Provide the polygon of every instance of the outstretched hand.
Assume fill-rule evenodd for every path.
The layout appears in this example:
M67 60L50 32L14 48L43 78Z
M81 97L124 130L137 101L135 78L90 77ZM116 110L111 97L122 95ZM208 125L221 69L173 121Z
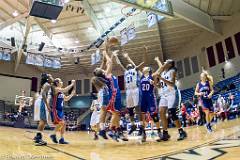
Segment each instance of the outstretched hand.
M144 46L144 49L147 50L148 50L148 48L145 44Z
M115 57L119 55L118 54L119 50L116 50L111 53L115 56Z
M159 61L159 57L155 57L154 59L155 61Z
M128 56L129 58L128 53L125 53L123 55L126 59Z

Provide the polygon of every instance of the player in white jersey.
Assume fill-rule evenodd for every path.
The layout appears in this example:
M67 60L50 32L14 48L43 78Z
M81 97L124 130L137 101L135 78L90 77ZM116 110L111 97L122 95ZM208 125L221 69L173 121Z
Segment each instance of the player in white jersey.
M140 67L144 62L137 66L135 64L130 58L127 53L124 53L124 57L128 60L129 64L126 67L122 64L117 56L115 54L117 63L121 66L124 71L124 77L126 93L126 103L130 118L131 126L131 128L128 134L132 134L132 132L136 130L137 127L136 126L134 122L134 109L137 114L139 114L139 86L140 74L141 74L139 70Z
M49 112L51 111L52 99L52 93L51 89L52 83L54 80L52 76L52 75L44 73L41 76L41 81L40 94L36 100L34 106L34 120L39 122L38 126L38 130L35 137L34 136L34 141L36 145L47 145L47 141L46 143L43 139L43 132L47 122L52 121L50 120L49 119Z
M94 133L94 140L97 140L98 138L98 137L97 133L99 132L99 128L100 114L100 105L101 101L100 103L101 100L99 100L103 97L100 97L100 93L101 93L99 90L98 97L98 98L92 101L92 105L91 105L90 109L92 112L90 123L91 129Z
M179 131L179 136L178 140L182 140L187 136L185 131L183 130L181 126L181 122L180 122L177 114L177 110L180 103L180 93L176 86L175 82L176 80L176 72L175 63L174 61L169 59L170 60L166 60L166 61L162 67L162 72L161 72L159 77L161 86L160 93L160 100L159 104L160 110L160 117L162 122L163 128L163 133L162 140L167 141L170 137L167 130L168 122L166 115L167 110L170 117L175 123L175 124Z

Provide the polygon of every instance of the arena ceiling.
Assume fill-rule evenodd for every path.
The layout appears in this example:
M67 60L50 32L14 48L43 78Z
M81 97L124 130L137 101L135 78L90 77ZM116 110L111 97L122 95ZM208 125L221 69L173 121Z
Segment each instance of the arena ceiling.
M91 53L95 52L94 49L81 53L60 52L58 48L63 48L81 50L97 39L99 35L108 29L113 24L123 16L121 12L122 8L127 5L118 0L70 0L70 2L66 3L63 10L55 23L48 20L34 17L27 17L30 7L30 0L0 0L0 31L4 31L8 26L18 30L20 37L24 37L28 46L28 51L38 53L37 49L40 42L44 40L46 44L41 54L61 57L62 65L60 72L79 73L89 73L95 66L91 66ZM167 17L156 26L149 28L147 26L147 17L144 11L134 16L129 17L126 21L114 30L110 35L119 36L122 29L134 23L137 35L136 39L123 46L123 49L133 58L136 63L140 63L143 59L143 44L149 48L148 55L149 63L151 64L150 60L157 56L162 56L167 57L172 54L176 53L182 47L189 42L195 37L205 30L217 34L221 34L216 22L230 20L232 15L240 10L240 0L171 0L174 10L174 17ZM23 59L20 55L24 55L20 51L16 50L18 57L15 63L15 69L17 69L19 63L24 63ZM80 57L80 64L74 64L74 58ZM196 14L203 19L199 21L194 15ZM4 42L4 39L1 39L5 44L10 42ZM13 16L14 11L18 13Z

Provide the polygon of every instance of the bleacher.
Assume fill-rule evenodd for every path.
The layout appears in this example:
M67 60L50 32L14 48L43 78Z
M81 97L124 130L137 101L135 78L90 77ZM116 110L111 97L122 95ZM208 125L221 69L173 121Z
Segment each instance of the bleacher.
M235 98L234 103L236 104L240 104L240 73L232 77L219 82L214 85L214 90L218 89L221 91L215 93L213 96L213 100L215 100L217 99L219 94L225 98L227 98L231 92L233 94ZM182 102L191 101L194 95L194 88L191 88L183 90L181 92L182 99ZM222 91L223 87L229 86L230 84L234 84L236 88L234 89Z

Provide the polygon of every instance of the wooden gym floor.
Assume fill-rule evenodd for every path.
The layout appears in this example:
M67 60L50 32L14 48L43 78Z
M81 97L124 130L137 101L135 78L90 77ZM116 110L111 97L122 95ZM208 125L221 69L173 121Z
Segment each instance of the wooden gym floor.
M167 142L155 142L154 139L148 138L148 142L141 144L139 140L134 137L130 137L131 140L127 142L116 142L112 140L105 140L101 139L97 141L92 140L92 136L85 132L66 132L66 139L71 143L67 145L52 144L49 138L51 131L45 131L45 139L49 142L48 146L35 146L30 138L33 138L35 130L30 130L5 127L0 127L0 160L22 159L25 160L71 160L79 159L100 160L124 160L147 159L180 159L203 160L207 159L232 160L240 160L240 119L230 121L220 122L214 126L214 132L209 134L203 126L199 127L197 126L186 128L189 137L186 140L178 142L177 139L177 129L170 129L171 140Z

